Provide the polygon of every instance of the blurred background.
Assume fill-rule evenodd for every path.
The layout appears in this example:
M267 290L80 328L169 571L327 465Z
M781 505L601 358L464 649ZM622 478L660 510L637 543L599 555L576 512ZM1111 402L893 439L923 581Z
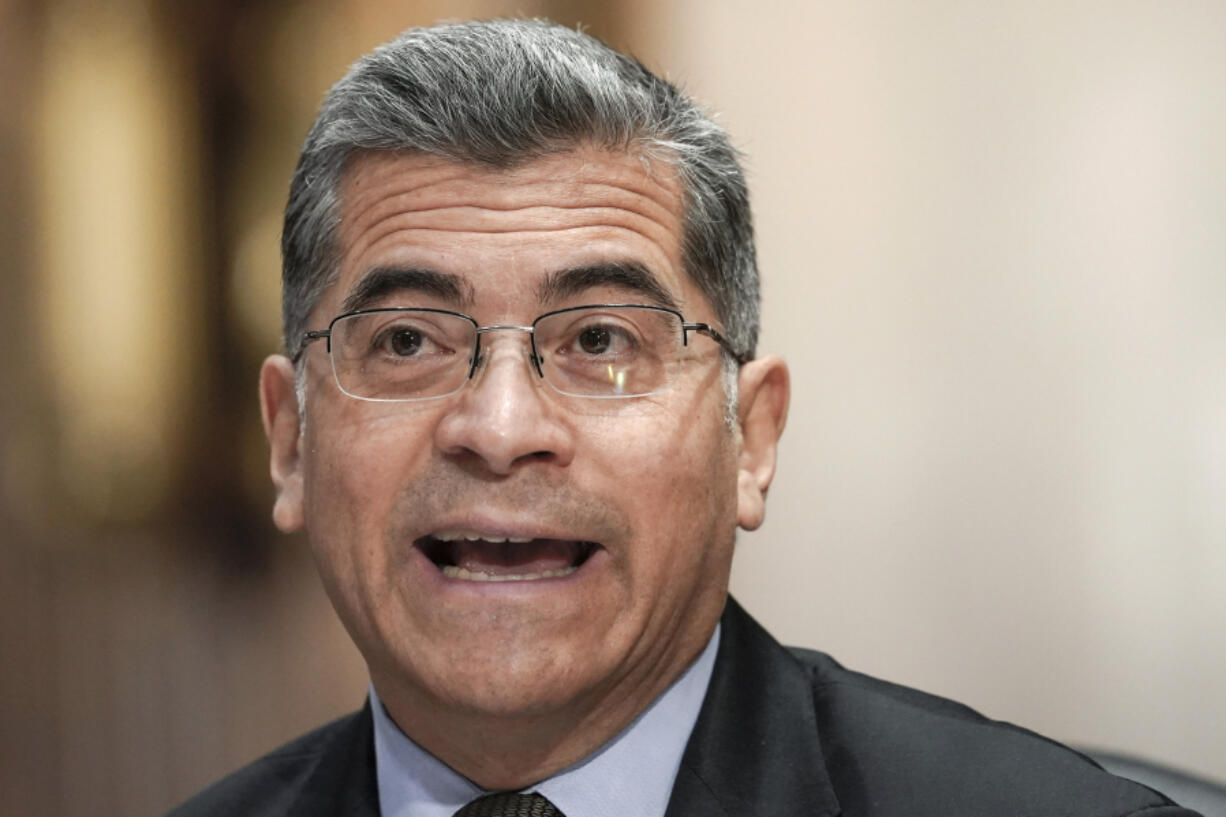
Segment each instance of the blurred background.
M733 592L784 641L826 649L849 666L946 695L1066 741L1142 755L1226 779L1226 7L1216 0L1156 2L720 2L716 0L389 2L385 0L0 0L0 792L0 815L153 815L288 738L362 703L366 673L320 591L302 540L275 534L255 389L258 361L279 348L277 236L289 176L321 95L355 57L407 26L449 18L534 15L579 25L638 56L710 104L748 156L765 285L763 348L791 359L796 391L766 527L740 542Z

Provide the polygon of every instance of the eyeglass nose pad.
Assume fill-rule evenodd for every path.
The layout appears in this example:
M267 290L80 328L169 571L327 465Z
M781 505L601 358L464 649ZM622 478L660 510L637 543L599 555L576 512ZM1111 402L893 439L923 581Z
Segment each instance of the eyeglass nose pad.
M472 380L478 367L484 359L481 348L481 336L479 333L475 339L472 356L470 360L470 366L467 379Z
M479 333L474 346L474 353L471 359L467 379L473 379L477 370L485 362L485 356L481 347L481 336ZM533 370L540 378L544 378L543 370L544 358L536 352L535 337L530 337L528 359Z

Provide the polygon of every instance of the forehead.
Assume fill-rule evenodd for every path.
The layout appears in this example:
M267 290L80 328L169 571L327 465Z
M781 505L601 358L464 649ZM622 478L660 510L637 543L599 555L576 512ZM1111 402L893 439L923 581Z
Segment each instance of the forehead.
M432 272L459 282L458 300L487 301L496 293L505 299L515 292L540 287L542 279L562 272L609 264L643 270L681 304L692 300L693 290L682 270L681 237L683 210L681 187L672 165L621 152L581 148L503 170L410 153L375 152L358 155L347 167L340 186L339 279L325 298L331 309L349 303L371 276L397 270Z

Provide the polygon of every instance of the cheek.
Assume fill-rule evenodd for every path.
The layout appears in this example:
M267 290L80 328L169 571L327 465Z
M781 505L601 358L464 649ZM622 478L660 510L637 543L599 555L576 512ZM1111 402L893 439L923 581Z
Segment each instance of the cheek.
M697 399L678 404L654 405L635 416L612 418L585 433L589 447L588 461L597 463L595 471L606 482L601 488L609 496L620 497L630 518L634 520L634 539L642 544L631 552L635 571L693 570L729 539L735 526L736 461L732 435L724 424L722 402Z
M358 645L377 643L383 639L381 624L396 595L396 557L386 535L397 501L418 465L417 454L430 451L421 441L417 426L406 422L403 413L398 417L339 411L330 416L308 417L305 441L304 493L306 501L308 538L324 588L344 626ZM325 433L313 434L313 428L326 429Z
M428 433L417 424L408 423L404 416L365 411L341 410L331 416L308 419L305 441L304 491L308 516L307 525L312 541L334 560L374 561L380 554L390 515L400 493L410 481L422 455L429 456ZM326 433L314 433L315 428L326 429Z

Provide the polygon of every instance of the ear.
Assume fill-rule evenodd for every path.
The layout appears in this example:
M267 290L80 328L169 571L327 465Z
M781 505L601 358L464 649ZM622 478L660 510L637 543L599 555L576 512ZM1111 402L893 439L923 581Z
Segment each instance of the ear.
M770 355L745 363L740 370L738 384L738 418L741 440L738 465L737 523L744 530L753 530L759 527L764 519L766 494L775 472L777 457L777 445L785 425L790 397L790 378L786 364L778 356Z
M273 509L273 520L278 528L287 533L302 529L304 522L304 507L301 451L300 420L293 364L284 355L272 355L265 360L261 368L259 385L261 414L265 433L270 445L270 474L276 493Z

